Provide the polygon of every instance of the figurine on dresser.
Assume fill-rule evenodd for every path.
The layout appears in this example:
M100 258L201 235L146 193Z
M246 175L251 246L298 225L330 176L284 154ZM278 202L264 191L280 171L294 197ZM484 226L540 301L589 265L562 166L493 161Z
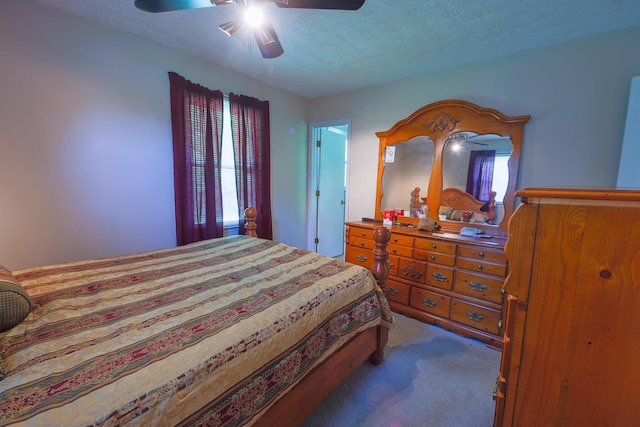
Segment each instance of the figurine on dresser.
M425 205L421 202L420 193L421 188L417 187L412 192L412 200L410 208L411 217L416 218L423 218L426 216L426 212L424 206Z

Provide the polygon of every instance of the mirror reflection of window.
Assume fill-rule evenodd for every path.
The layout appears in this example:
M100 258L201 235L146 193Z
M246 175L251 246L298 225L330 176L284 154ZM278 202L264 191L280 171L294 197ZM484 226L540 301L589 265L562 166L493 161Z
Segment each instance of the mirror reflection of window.
M508 171L508 161L511 153L506 152L498 153L497 151L494 161L494 169L492 190L496 192L496 203L502 203L507 190L509 174Z

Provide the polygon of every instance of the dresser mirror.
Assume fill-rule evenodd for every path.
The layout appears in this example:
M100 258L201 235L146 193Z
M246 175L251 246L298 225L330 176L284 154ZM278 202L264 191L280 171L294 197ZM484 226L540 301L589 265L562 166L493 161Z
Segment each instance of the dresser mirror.
M457 232L463 227L473 227L494 235L506 235L507 220L514 211L515 193L522 143L523 129L530 116L508 117L494 109L484 108L470 102L458 100L445 100L426 105L398 122L389 130L375 133L380 138L375 217L381 220L384 209L399 209L411 212L416 202L415 191L419 189L420 205L425 216L435 219L442 227L444 231Z
M508 161L512 152L513 145L510 137L493 134L480 134L473 132L458 132L450 135L446 142L443 157L443 189L457 189L467 193L477 200L485 203L479 207L480 212L475 212L469 219L471 225L478 223L497 227L502 221L504 217L504 207L503 202L506 192L509 179ZM462 214L457 212L453 208L448 209L444 202L439 211L439 219L450 221L463 221Z
M434 142L427 136L418 136L407 141L391 144L385 148L383 161L385 165L385 172L382 179L383 197L381 204L381 210L388 209L401 209L410 212L417 188L418 197L426 197L434 158Z

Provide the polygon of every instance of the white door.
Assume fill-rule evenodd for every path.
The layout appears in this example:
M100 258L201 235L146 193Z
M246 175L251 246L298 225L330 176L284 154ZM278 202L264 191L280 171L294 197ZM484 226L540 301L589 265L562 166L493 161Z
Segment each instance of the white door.
M311 129L312 175L310 193L310 213L311 242L310 249L321 254L332 257L341 257L344 252L344 229L346 198L346 182L348 131L348 123L343 122L335 125L312 125Z

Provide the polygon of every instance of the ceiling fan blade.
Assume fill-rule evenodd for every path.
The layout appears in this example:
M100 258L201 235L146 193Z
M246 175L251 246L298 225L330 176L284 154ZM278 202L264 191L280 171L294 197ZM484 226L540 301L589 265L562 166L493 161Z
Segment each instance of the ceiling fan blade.
M231 37L237 30L241 28L241 24L239 20L234 20L221 24L218 28L226 34Z
M318 9L347 10L357 10L364 4L365 0L275 0L276 6L283 8L295 8Z
M270 21L265 16L265 19L262 26L253 30L254 35L259 48L263 57L266 58L275 58L283 54L284 50Z
M483 136L482 134L472 135L466 134L466 142L478 145L484 146L488 146L488 144L486 143L475 141L472 140L475 138L477 138Z
M135 7L146 12L153 12L153 13L187 9L193 9L209 7L213 7L214 5L211 0L135 0Z

